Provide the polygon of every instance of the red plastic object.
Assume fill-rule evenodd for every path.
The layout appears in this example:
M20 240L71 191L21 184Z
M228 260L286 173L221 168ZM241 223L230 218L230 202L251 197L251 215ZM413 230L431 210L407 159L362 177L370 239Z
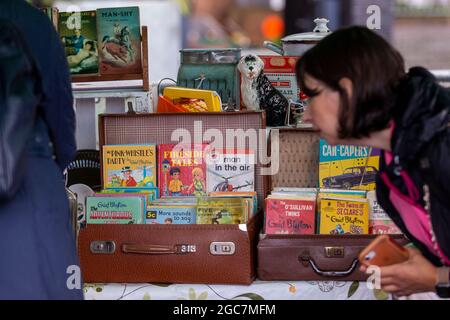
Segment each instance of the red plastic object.
M163 96L159 96L158 101L157 109L157 113L164 113L183 112L187 112L189 111L179 106L173 104L171 100Z

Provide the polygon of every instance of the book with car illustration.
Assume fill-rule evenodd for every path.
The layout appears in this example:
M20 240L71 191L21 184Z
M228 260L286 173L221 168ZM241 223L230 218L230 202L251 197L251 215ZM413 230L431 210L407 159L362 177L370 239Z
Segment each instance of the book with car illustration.
M331 146L321 139L320 144L319 184L321 188L355 189L360 190L375 190L375 180L379 166L379 162L380 150L374 148L346 145L341 145Z

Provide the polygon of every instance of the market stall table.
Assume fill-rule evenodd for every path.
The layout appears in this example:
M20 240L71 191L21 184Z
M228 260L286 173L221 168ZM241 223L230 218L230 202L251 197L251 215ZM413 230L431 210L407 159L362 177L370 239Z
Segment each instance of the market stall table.
M368 288L365 282L319 281L263 281L257 280L250 285L214 285L192 284L161 284L151 283L129 284L84 284L85 300L229 300L233 299L256 300L344 300L348 299L355 300L381 300L392 299L392 296L380 290L373 290Z

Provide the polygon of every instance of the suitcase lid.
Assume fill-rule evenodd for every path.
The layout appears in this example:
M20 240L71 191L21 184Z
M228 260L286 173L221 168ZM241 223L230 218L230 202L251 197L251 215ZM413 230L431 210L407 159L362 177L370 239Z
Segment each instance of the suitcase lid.
M261 142L261 137L266 137L265 126L265 112L242 111L238 112L215 112L193 113L160 113L138 114L99 114L99 137L100 151L103 145L114 144L143 144L148 143L161 144L178 143L176 142L188 143L183 137L189 137L192 143L208 143L213 142L217 134L227 137L227 133L236 134L233 144L238 148L249 148L255 151L255 159L258 158L260 146L266 146ZM256 159L255 170L255 190L258 195L258 204L263 204L267 181L265 176L261 175L261 164ZM249 136L256 133L258 147L250 146L249 139L241 139L245 134ZM223 144L225 148L228 138L224 138ZM258 130L263 130L263 134ZM175 140L171 139L173 135Z
M266 195L270 193L274 187L291 187L314 188L318 187L319 173L319 145L320 139L316 132L312 129L306 128L284 128L280 129L272 129L270 134L269 145L271 151L276 153L278 148L278 159L279 167L274 174L269 177L267 183ZM272 165L274 160L272 156ZM278 147L276 142L278 140Z

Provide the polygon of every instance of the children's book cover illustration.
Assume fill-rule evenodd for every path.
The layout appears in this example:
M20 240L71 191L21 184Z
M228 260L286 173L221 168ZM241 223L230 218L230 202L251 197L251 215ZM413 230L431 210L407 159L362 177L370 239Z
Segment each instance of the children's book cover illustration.
M159 180L160 196L165 197L192 196L206 196L206 188L205 173L206 165L204 157L206 144L195 144L191 145L183 144L162 144L158 146L158 158Z
M210 150L206 153L207 175L207 189L208 193L215 192L234 192L238 191L243 192L250 192L255 190L254 182L255 176L255 156L252 150L240 150L226 149L224 150Z
M321 188L337 188L346 189L375 190L375 180L379 166L379 162L380 150L372 148L366 147L343 145L332 146L326 143L322 138L320 144L319 184Z
M156 146L153 144L146 144L144 145L107 145L103 146L103 185L104 189L131 188L153 188L157 186L156 181Z

